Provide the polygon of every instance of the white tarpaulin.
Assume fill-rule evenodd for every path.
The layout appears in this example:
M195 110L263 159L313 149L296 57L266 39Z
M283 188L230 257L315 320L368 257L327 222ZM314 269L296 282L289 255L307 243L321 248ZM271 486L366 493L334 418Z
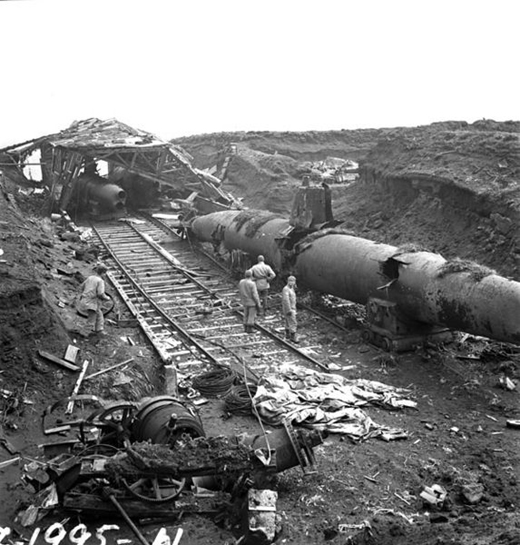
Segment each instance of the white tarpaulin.
M406 437L402 430L392 429L376 424L360 407L368 405L376 405L390 409L399 409L405 407L416 407L416 403L405 396L411 393L407 390L398 388L375 381L362 379L350 380L335 374L321 373L307 369L290 366L284 366L276 374L266 375L260 380L253 402L256 409L264 421L273 425L281 425L286 418L294 423L335 433L345 434L356 440L364 440L378 435L386 440Z

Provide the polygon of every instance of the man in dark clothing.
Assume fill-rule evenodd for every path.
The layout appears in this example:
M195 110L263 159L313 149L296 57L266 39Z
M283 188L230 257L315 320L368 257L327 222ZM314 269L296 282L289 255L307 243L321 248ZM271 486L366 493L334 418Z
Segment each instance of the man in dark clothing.
M253 333L253 325L254 327L257 311L261 309L261 304L256 285L252 278L252 273L250 269L245 272L245 277L240 281L238 286L241 302L243 306L243 316L244 330L248 333Z

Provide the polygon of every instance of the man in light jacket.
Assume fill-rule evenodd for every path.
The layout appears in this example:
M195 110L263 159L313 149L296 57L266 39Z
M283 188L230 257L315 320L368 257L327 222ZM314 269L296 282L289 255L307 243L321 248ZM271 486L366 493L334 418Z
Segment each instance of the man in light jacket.
M92 329L90 335L96 334L100 335L104 335L104 318L102 310L102 302L110 300L110 297L105 292L105 283L103 277L107 270L105 265L101 264L94 267L95 274L88 277L81 286L81 293L79 303L79 310L87 313L87 322Z
M243 320L245 333L253 333L257 311L261 309L261 304L256 284L255 283L252 278L252 273L250 269L245 272L244 278L240 281L238 286L240 298L243 306Z
M286 285L282 291L282 310L284 318L286 338L294 343L298 343L296 336L297 325L296 316L296 293L295 295L296 279L294 276L289 276Z
M257 262L251 269L253 280L255 281L260 299L262 303L262 308L261 313L265 314L267 311L267 301L270 284L276 276L272 268L266 263L263 255L258 255Z

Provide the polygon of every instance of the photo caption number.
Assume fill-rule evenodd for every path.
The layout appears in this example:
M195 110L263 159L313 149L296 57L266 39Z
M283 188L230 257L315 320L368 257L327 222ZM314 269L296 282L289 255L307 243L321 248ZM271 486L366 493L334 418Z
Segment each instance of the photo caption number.
M44 535L45 542L51 545L59 545L63 539L67 534L66 530L61 523L54 523L47 529Z
M11 528L7 527L0 527L0 544L3 543L4 538L11 534Z
M119 526L117 525L104 525L102 526L96 530L96 537L99 539L100 545L106 545L107 542L105 536L104 537L104 532L111 530L119 530Z
M86 541L90 538L92 534L88 532L85 524L79 524L69 532L69 538L70 542L76 545L84 545Z
M63 541L67 534L67 532L61 523L53 523L46 531L43 537L45 543L52 545L82 545L97 545L92 541L88 544L87 541L92 537L92 533L88 532L86 525L81 523L74 527L68 534L68 540ZM97 538L99 545L107 545L107 540L104 534L108 531L113 530L119 530L120 526L111 524L113 525L104 525L96 529L95 537ZM32 534L31 538L28 545L38 545L43 542L37 540L42 530L38 526ZM10 528L4 528L0 527L0 545L5 545L3 539L12 533Z

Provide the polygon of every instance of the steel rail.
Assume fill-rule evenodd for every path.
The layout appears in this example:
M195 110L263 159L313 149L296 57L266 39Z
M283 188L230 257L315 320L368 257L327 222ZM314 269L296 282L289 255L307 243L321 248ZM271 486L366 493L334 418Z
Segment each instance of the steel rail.
M121 271L136 290L138 290L141 294L166 321L186 340L195 345L197 349L216 365L222 367L227 367L220 362L195 339L191 336L165 312L161 308L131 276L128 272L127 269L121 262L105 241L94 225L93 230L99 238L105 249L117 264Z
M259 329L263 334L282 344L286 348L315 365L327 371L329 371L328 367L288 342L280 336L272 332L257 322L255 328ZM168 233L180 238L181 238L174 230L165 224L159 219L144 213L143 217L144 217ZM202 250L198 249L196 251L201 253L206 257L210 258L214 262L223 270L229 273L229 270L208 254ZM243 314L239 309L234 309L235 313L243 318ZM139 232L135 226L131 225L136 232ZM213 294L209 289L207 293ZM190 248L194 249L192 245L190 243ZM218 299L223 300L216 294ZM197 283L202 287L202 283Z
M145 301L139 301L137 296L137 304L149 306L173 328L180 335L182 344L190 343L192 346L187 346L185 351L181 350L171 355L171 358L166 360L170 363L174 363L172 357L191 353L195 358L201 359L201 355L205 356L211 363L223 368L228 368L234 366L224 357L218 358L200 342L196 338L203 339L203 343L220 346L229 354L236 357L233 351L234 348L245 347L262 342L246 340L242 345L229 346L221 345L183 328L177 321L163 311L161 305L155 302L154 297L140 282L147 283L139 278L140 272L140 266L135 264L131 266L123 263L105 240L99 230L93 227L95 233L102 242L103 246L119 268L134 291L144 297ZM188 280L192 284L196 286L211 298L207 302L217 301L222 303L222 311L228 310L233 314L242 316L241 311L230 304L228 299L207 286L194 277L194 272L185 267L181 262L159 245L149 234L142 232L131 223L126 223L125 227L113 234L115 244L128 244L130 250L120 249L131 259L135 260L139 256L140 244L144 244L156 253L165 262ZM328 366L320 362L298 347L288 342L276 333L261 324L257 323L255 327L261 335L270 339L280 346L281 350L267 353L269 356L279 352L293 353L300 358L324 370L329 371ZM155 217L151 222L145 214L146 221L168 235L172 235L184 245L183 239L171 228ZM154 343L153 327L141 316L142 320L138 321L145 334L157 350L156 342L165 340L157 336ZM222 270L229 274L229 270L205 252L195 248L190 244L189 250L185 250L185 254L203 254L200 256L208 259ZM192 312L186 310L181 316L189 318ZM179 304L179 301L172 300L167 303ZM226 339L226 333L216 337ZM132 243L133 238L139 239L140 242ZM130 232L132 236L125 235L124 231ZM192 350L194 346L198 350L199 354ZM225 329L226 325L216 326ZM108 240L112 234L106 234ZM163 354L158 351L164 361ZM135 309L130 311L135 315ZM158 271L160 275L166 274ZM155 285L150 289L156 289ZM132 274L137 278L133 278Z

